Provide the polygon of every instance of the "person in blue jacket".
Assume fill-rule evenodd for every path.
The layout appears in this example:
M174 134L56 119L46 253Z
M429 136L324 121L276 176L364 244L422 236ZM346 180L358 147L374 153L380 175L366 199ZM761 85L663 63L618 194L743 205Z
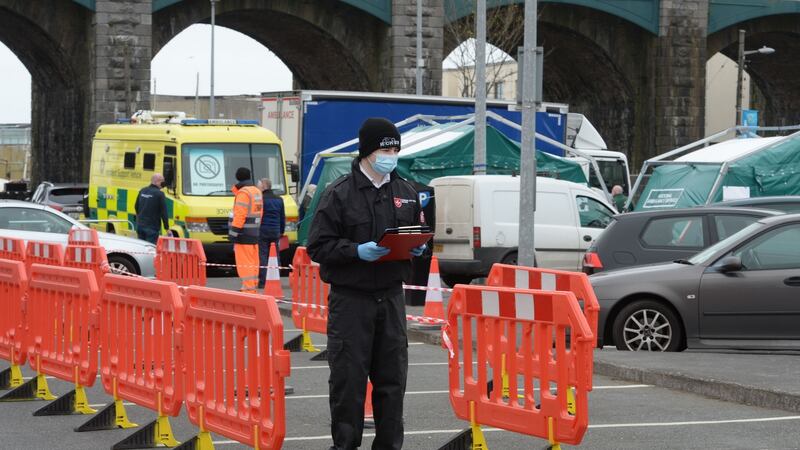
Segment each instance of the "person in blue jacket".
M263 289L265 282L267 269L263 268L268 264L269 253L271 244L275 244L277 252L280 252L280 239L285 230L285 210L283 201L281 197L274 194L271 188L271 180L264 178L259 181L259 187L263 193L263 210L258 243L259 249L259 263L262 268L259 268L258 288Z

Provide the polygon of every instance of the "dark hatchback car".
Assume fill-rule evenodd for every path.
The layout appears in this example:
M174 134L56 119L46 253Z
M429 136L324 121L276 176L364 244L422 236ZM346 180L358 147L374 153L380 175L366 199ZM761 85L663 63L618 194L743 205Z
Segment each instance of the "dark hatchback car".
M719 207L704 207L636 212L617 215L585 253L582 265L583 271L589 275L603 271L612 270L633 266L665 262L687 258L717 242L728 237L763 217L782 214L776 211L747 208Z
M600 304L598 339L600 345L612 344L622 350L677 351L687 348L719 348L761 350L800 350L800 214L765 217L688 259L676 262L635 267L591 275L590 280Z
M82 183L62 183L42 182L37 187L29 200L33 203L42 204L57 210L77 220L85 213L84 207L88 190L88 184Z
M800 213L800 196L770 196L766 197L755 197L744 199L731 200L710 205L712 206L737 207L747 207L780 211L791 214Z

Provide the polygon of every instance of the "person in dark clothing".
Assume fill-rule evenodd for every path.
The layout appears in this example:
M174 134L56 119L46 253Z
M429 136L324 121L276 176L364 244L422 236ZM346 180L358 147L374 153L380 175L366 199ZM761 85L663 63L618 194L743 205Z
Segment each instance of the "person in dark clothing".
M169 227L165 194L161 191L164 178L161 174L157 173L151 177L151 184L140 190L136 200L135 205L138 238L156 244L161 230L162 223L164 229L168 231Z
M372 449L401 449L403 442L403 399L406 387L408 360L405 308L402 283L410 280L412 269L410 258L424 252L425 245L412 250L408 260L376 262L390 250L376 245L386 228L422 224L422 216L416 190L395 172L400 145L400 134L392 123L385 119L372 118L366 120L359 131L359 157L353 162L351 172L330 184L324 191L314 217L308 241L308 252L312 260L320 264L321 278L330 285L328 323L329 401L331 413L332 450L351 450L361 446L367 378L374 384L372 398L376 431Z
M258 243L259 253L259 265L263 267L259 268L258 289L264 288L267 270L263 266L267 266L270 250L270 246L274 243L278 254L281 250L279 241L285 230L285 209L283 200L281 197L274 194L271 188L271 180L265 178L260 180L259 187L262 191L263 206L263 210Z

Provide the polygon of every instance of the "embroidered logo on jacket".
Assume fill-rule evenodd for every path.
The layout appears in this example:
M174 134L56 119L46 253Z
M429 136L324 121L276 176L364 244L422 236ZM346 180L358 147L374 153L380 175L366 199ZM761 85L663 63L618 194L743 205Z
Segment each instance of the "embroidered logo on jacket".
M394 199L394 203L396 207L397 208L401 208L403 204L408 204L417 203L417 201L413 199L406 199L395 197Z

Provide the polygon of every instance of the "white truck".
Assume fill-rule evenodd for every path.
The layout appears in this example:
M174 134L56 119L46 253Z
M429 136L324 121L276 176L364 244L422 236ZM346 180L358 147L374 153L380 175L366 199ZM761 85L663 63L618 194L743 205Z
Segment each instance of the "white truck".
M607 145L597 130L583 114L573 113L567 113L567 120L565 145L594 158L598 166L603 179L606 185L606 190L610 192L613 185L619 185L623 188L623 192L628 196L631 188L630 173L627 157L623 152L609 151ZM597 177L590 168L591 163L587 158L568 153L566 157L576 162L580 163L589 182L590 187L603 190Z
M520 178L506 175L483 175L479 176L453 176L434 179L432 183L435 192L437 221L434 239L434 254L438 257L442 279L449 285L467 283L476 278L485 277L494 263L517 264ZM582 257L589 245L611 221L615 211L604 195L581 184L537 176L537 188L535 222L536 266L565 270L580 270Z

